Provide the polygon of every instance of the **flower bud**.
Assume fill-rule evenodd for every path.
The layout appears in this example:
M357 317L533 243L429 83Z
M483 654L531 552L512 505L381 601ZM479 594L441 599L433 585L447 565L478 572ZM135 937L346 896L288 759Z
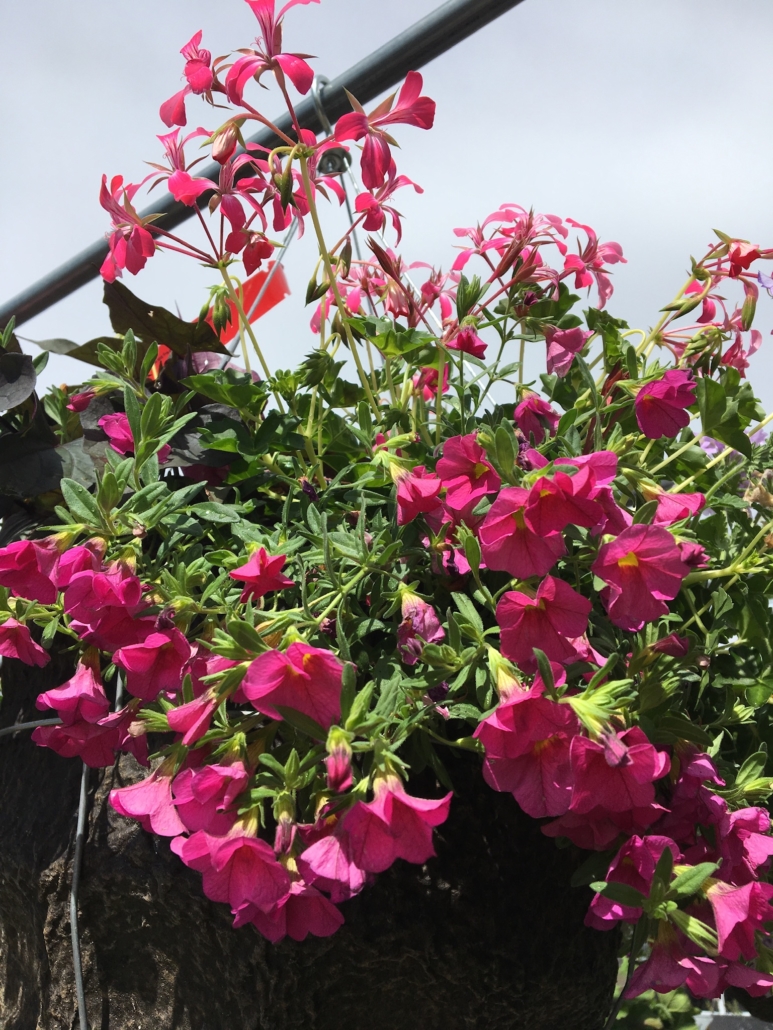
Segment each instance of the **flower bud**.
M329 732L326 745L329 756L325 759L328 789L333 793L341 793L349 789L352 784L352 768L351 763L352 755L351 742L352 736L338 726L332 726Z
M290 850L293 844L295 835L295 805L292 797L288 792L283 792L277 798L274 804L274 814L277 824L274 846L274 850L279 854L285 854Z
M225 164L235 151L238 141L238 132L235 126L231 123L215 137L212 147L212 156L214 160L221 164Z
M501 701L506 701L514 692L524 692L525 688L519 678L513 665L493 648L489 648L487 657L490 671L498 694Z

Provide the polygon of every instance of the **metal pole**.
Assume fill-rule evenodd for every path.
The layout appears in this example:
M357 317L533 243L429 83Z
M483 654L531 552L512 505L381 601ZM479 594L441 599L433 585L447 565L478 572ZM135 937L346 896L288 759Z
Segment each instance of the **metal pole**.
M449 0L438 8L327 85L323 87L324 108L332 123L350 110L346 89L366 104L402 80L409 71L420 68L516 6L524 0ZM17 326L25 322L96 278L108 250L105 239L92 245L0 307L0 330L15 316ZM195 209L176 202L168 195L142 214L161 213L155 224L167 230L173 229L191 216ZM323 130L314 97L309 96L296 107L300 125L317 133ZM252 138L252 142L271 148L280 142L273 133L265 130ZM214 162L196 174L216 180L221 167ZM277 127L284 131L293 131L289 113L274 120Z
M86 818L87 812L89 767L83 762L79 799L70 901L71 941L79 1022L79 1030L90 1030L87 1015L83 978L78 920L78 894L80 881L83 851L86 834Z

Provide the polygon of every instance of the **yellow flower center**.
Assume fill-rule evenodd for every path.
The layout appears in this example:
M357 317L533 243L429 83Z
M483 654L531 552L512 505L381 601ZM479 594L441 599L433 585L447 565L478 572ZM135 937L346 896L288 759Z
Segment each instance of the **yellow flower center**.
M635 553L631 551L622 558L618 560L618 567L639 567L639 562Z

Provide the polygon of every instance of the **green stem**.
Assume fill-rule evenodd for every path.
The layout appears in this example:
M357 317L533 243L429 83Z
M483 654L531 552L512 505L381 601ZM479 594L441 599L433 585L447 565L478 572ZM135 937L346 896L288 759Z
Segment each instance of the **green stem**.
M706 434L702 432L688 441L651 470L652 474L656 473L667 466L670 462L676 459L695 445L699 445L700 441Z

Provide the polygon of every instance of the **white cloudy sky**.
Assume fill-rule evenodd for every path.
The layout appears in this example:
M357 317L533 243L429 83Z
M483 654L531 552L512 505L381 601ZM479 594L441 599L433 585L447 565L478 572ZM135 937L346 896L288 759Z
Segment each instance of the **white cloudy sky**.
M505 200L590 223L603 239L620 241L630 262L617 268L611 311L635 325L649 325L683 281L690 253L702 253L714 227L773 247L773 124L773 3L769 0L527 0L502 18L424 69L425 89L439 104L433 132L401 128L400 169L426 188L423 197L404 194L399 205L406 215L405 254L408 259L451 264L454 226L473 224ZM244 0L27 0L0 4L0 37L4 42L0 113L4 143L0 168L0 295L4 301L104 233L108 222L97 201L100 175L120 172L133 181L144 175L143 160L157 158L158 104L178 89L182 65L178 49L200 27L205 43L216 55L249 43L257 25ZM434 0L323 0L322 5L294 8L286 18L285 46L317 55L316 70L332 78L439 4ZM310 239L293 248L287 266L294 295L258 324L269 363L287 368L313 346L302 301L312 260ZM213 274L168 253L152 260L143 274L126 282L142 297L194 317ZM110 330L96 282L25 325L21 334L34 338L61 336L81 341ZM760 306L765 340L750 373L768 407L773 406L773 301L763 295ZM43 382L79 381L89 374L86 365L54 357ZM266 98L268 115L282 109L276 98ZM206 123L205 107L188 117ZM342 216L330 212L331 234Z

